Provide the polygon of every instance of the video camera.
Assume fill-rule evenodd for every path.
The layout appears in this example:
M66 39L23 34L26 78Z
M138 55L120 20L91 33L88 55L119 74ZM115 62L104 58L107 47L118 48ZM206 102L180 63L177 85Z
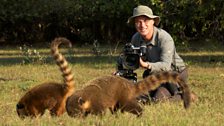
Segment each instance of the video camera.
M133 47L135 46L130 43L127 43L124 48L123 53L124 51L124 55L122 59L122 65L124 69L133 70L134 70L138 69L140 64L139 62L139 58L142 57L144 60L146 52L146 47L145 45L138 47Z
M144 59L143 60L145 59L146 50L146 46L145 45L139 46L141 47L136 47L132 44L131 43L127 43L124 48L123 53L124 54L120 55L120 60L121 60L119 64L118 65L118 75L119 75L130 80L134 80L132 81L137 82L137 75L138 74L134 73L134 70L138 69L140 65L139 60L140 57Z

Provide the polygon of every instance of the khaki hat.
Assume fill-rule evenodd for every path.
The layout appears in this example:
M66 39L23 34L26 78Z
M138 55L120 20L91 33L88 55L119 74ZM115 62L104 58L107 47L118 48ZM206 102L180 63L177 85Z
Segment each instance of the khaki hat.
M140 16L148 16L146 17L151 18L155 20L155 25L158 26L160 22L160 17L155 15L153 15L152 9L147 6L141 5L137 6L137 7L133 9L133 16L129 17L127 23L131 25L132 24L134 23L134 18Z

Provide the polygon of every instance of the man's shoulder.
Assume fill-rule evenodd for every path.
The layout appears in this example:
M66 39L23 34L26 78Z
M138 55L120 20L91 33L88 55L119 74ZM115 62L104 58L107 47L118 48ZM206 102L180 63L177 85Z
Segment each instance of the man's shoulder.
M141 39L142 41L141 35L137 32L132 36L131 43L135 45L135 46L139 46Z
M132 37L132 39L136 39L135 40L140 38L140 35L137 31Z
M169 34L167 31L161 28L155 27L155 31L156 29L158 33L161 34Z
M171 35L165 30L161 28L157 28L156 26L157 33L159 38L162 39L172 39Z

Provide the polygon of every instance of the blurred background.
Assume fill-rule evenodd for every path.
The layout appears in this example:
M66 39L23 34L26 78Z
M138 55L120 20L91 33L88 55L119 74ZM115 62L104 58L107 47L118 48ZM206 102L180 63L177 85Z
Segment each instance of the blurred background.
M224 45L224 0L93 0L17 0L0 0L0 44L14 45L23 44L38 44L42 45L44 43L49 42L57 36L63 36L69 38L74 43L79 45L86 44L92 44L96 41L102 44L110 44L125 43L130 41L131 37L135 32L134 27L129 26L126 24L128 17L132 16L133 8L140 4L146 5L152 8L155 15L158 15L162 18L159 27L164 29L170 33L174 39L177 45L188 46L191 41L203 42L204 40L211 39L217 41L219 44Z

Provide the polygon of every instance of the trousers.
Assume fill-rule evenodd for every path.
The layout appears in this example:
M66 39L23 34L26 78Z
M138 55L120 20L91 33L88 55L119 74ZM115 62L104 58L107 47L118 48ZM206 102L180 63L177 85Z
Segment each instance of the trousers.
M178 92L180 92L178 86L174 84L170 83L167 83L163 84L159 87L156 89L152 91L150 91L148 96L150 96L153 101L155 101L171 98L175 98L175 100L181 100L181 94ZM187 83L188 75L188 69L187 68L183 69L184 70L178 72L181 79L186 83ZM152 75L152 73L150 73L147 69L143 74L143 78L147 77L148 76ZM145 97L147 96L143 96L141 97Z

